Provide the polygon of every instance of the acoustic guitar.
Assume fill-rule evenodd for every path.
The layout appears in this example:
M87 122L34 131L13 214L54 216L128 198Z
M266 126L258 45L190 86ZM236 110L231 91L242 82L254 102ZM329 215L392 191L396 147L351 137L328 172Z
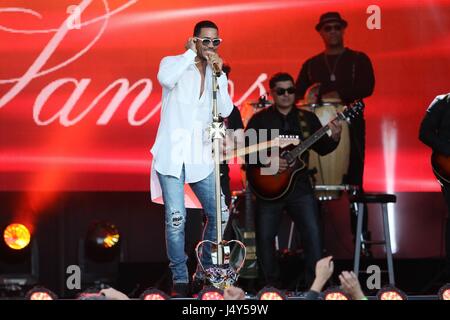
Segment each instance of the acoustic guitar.
M301 155L329 131L329 124L335 120L348 121L353 118L363 110L364 106L363 101L357 101L345 108L343 112L339 112L336 118L331 121L313 134L308 138L296 146L291 145L279 148L279 152L280 158L286 159L289 165L288 169L282 172L271 175L267 174L267 169L256 165L251 166L247 166L247 178L252 191L260 198L266 200L276 200L282 198L288 194L294 185L297 176L307 169L306 163L301 159Z

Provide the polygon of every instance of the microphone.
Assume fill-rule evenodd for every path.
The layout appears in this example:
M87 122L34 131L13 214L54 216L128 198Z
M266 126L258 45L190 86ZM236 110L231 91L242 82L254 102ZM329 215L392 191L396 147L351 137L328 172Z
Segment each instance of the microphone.
M212 62L209 54L206 55L207 60L209 63L213 71L213 73L216 77L220 77L221 73L222 75L222 70L219 65L216 61Z
M216 77L219 77L222 73L222 71L217 62L213 62L215 63L212 63L212 68L214 73Z

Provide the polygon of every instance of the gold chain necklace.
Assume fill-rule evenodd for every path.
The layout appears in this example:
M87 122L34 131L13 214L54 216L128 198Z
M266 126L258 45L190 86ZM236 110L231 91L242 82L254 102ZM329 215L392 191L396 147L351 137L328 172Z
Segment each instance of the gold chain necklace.
M331 69L331 68L328 61L327 55L328 54L324 53L324 59L327 67L330 74L330 81L334 82L336 81L335 70L337 66L340 59L345 51L345 48L344 51L341 52L338 57L337 57L332 70Z

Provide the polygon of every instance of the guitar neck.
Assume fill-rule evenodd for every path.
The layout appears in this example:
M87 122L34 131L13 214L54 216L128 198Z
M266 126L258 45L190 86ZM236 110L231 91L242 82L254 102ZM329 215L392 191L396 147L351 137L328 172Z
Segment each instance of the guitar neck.
M330 130L329 124L330 123L336 120L342 121L349 120L351 115L353 118L357 113L363 110L364 105L361 100L351 104L347 110L341 113L339 112L336 118L331 121L326 125L321 128L300 144L292 150L289 153L292 158L296 158L308 149L327 133L328 130ZM268 149L274 147L281 147L277 139L272 139L272 140L241 148L233 151L231 155L227 155L222 159L226 161L230 160L236 157L240 157L263 150Z
M230 154L223 157L223 161L228 161L237 157L242 157L249 154L274 147L281 147L279 142L276 138L269 141L258 143L258 144L240 148L235 150ZM314 144L323 136L330 130L329 123L317 131L312 135L295 148L289 152L294 158L300 155ZM340 118L338 115L333 121Z
M230 154L223 157L223 161L228 161L237 157L241 157L257 152L275 147L280 147L279 143L276 138L272 140L245 147L240 148L235 150ZM302 154L304 151L310 147L322 137L329 129L328 123L327 125L323 127L317 131L311 136L302 143L296 148L290 152L295 156Z
M224 156L223 159L224 161L228 161L237 157L242 157L249 154L268 149L278 146L277 142L276 144L276 139L274 139L269 141L258 143L258 144L240 148L235 150L229 155Z
M328 124L318 130L298 146L289 152L290 156L291 154L294 159L300 155L309 148L315 143L323 136L326 134L329 129L330 129Z
M317 131L302 143L298 146L289 152L289 154L292 158L296 158L309 148L315 143L330 130L329 124L336 120L343 121L347 120L351 117L354 117L359 112L363 109L364 105L361 100L351 104L345 111L341 113L339 112L335 118L326 125Z

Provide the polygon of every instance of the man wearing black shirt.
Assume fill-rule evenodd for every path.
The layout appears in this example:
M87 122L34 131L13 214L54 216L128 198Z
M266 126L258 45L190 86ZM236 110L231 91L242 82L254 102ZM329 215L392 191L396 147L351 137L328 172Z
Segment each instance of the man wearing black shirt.
M321 238L319 230L317 202L313 194L313 190L307 173L303 172L296 179L295 184L290 193L281 199L269 201L257 198L256 205L256 226L257 256L266 284L273 286L279 286L279 273L278 266L275 256L274 243L280 224L283 210L285 209L292 219L300 232L305 254L306 271L305 280L308 288L314 279L314 270L316 262L321 258L322 252ZM269 80L270 92L274 100L274 105L255 114L250 120L245 131L253 129L257 132L261 129L268 129L267 139L275 139L271 134L271 129L278 129L280 135L297 135L302 139L321 128L321 123L314 113L298 110L295 106L295 90L293 77L286 73L277 73ZM339 143L341 128L340 124L330 124L332 137L325 135L311 147L320 154L324 155L334 150ZM270 167L274 162L278 164L278 174L288 169L288 162L282 158L271 156L270 162L266 165ZM264 141L262 134L258 142ZM263 159L258 159L258 163L263 163ZM307 155L303 159L307 161ZM260 164L248 164L252 165L262 165Z
M296 81L296 99L302 99L310 86L316 83L320 83L320 96L323 98L339 98L345 103L350 103L357 99L362 99L372 95L375 82L373 70L371 62L369 58L365 53L357 51L344 47L344 32L347 26L347 22L341 18L340 14L336 12L329 12L322 15L319 22L316 27L324 42L325 50L321 53L307 60L303 65Z
M318 101L313 102L318 103L327 98L338 99L345 104L370 96L373 92L375 81L372 65L368 56L362 52L355 51L345 47L343 38L347 23L337 12L327 12L321 16L316 28L324 41L325 51L307 60L303 65L296 81L296 96L297 100L305 98L305 94L312 85L319 83ZM349 168L343 183L357 185L362 193L365 151L365 121L362 111L359 116L355 117L349 125L350 141L350 149ZM351 213L352 232L355 232L356 222L355 215ZM366 234L368 219L365 219L364 232Z
M450 94L440 95L435 98L427 110L426 114L422 121L420 128L419 137L420 140L434 151L447 156L450 156ZM446 267L448 281L450 279L450 218L447 216L446 233ZM448 207L448 212L450 212L450 185L442 181L441 188Z
M243 132L244 126L240 112L238 108L234 105L232 112L228 117L224 119L224 125L227 130L233 130L230 138L234 140L230 143L234 147L240 147L240 143L243 138ZM225 201L227 206L229 206L231 201L230 176L229 178L229 165L225 163L220 165L221 185L222 191L225 196ZM229 75L231 71L231 67L225 63L222 68L228 79L230 79ZM228 143L227 142L224 138L224 143Z

